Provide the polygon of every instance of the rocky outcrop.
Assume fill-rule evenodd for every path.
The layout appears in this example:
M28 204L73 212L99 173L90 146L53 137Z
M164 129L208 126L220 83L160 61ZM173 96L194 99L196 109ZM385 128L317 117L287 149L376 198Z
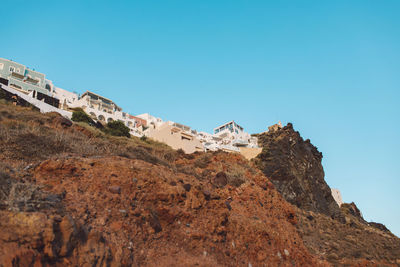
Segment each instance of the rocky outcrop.
M331 194L331 190L324 180L324 171L321 163L322 155L308 140L303 140L298 132L294 130L293 125L289 124L283 128L278 125L269 128L268 132L258 135L259 143L263 148L262 153L256 158L256 164L271 181L286 200L297 206L296 213L298 220L297 229L309 250L315 255L324 255L321 257L338 266L393 266L400 263L400 240L389 232L382 225L374 223L367 223L363 218L361 212L354 203L343 203L340 209Z
M239 155L221 152L185 154L150 140L111 138L97 133L93 129L59 119L56 114L41 114L25 108L0 105L0 266L330 266L326 259L335 266L391 266L400 262L399 239L389 233L380 224L372 225L357 219L357 209L348 209L343 222L332 218L332 210L326 197L319 152L293 131L292 127L272 127L269 134L277 132L264 140L270 149L264 151L265 165L261 164L263 158L257 160L273 177L284 181L286 175L293 180L286 184L274 182L284 194L280 194L272 183L256 166ZM318 212L297 208L282 197L290 195L288 188L299 188L291 201L296 204Z
M256 159L257 165L271 181L286 200L300 208L311 211L318 212L334 217L341 217L340 210L331 193L331 190L324 179L324 171L321 162L322 158L322 154L316 147L311 144L309 139L304 140L297 131L294 130L291 123L284 127L271 127L269 131L258 135L259 144L263 149Z
M68 216L62 217L55 215L49 215L39 212L18 212L0 211L0 246L1 250L0 257L0 266L64 266L68 265L79 266L107 266L111 260L111 253L104 240L98 232L89 232L86 228L76 224L72 218Z
M197 154L179 157L176 161L177 170L139 160L119 157L52 159L44 162L35 169L34 177L38 184L53 194L66 193L63 203L68 214L74 219L94 231L103 233L105 239L111 248L113 262L128 266L259 266L266 265L326 266L326 262L317 259L308 253L296 231L296 219L292 205L285 201L261 172L248 165L248 161L239 155L224 153L216 153L211 155Z
M297 213L298 221L297 228L305 244L312 253L316 255L325 255L322 257L330 262L335 266L399 266L400 262L400 239L384 229L376 226L359 219L360 214L354 211L344 214L345 222L343 223L323 214L304 210L297 208ZM371 262L361 264L365 259Z
M341 210L344 214L348 215L352 215L353 216L362 222L366 222L363 217L361 212L358 208L354 202L350 202L352 203L343 203L341 206Z

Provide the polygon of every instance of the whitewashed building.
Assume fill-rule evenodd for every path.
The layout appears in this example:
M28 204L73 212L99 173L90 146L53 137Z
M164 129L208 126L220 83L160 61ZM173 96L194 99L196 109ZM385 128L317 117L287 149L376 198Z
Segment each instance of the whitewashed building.
M338 205L340 207L343 203L342 197L340 191L337 189L332 188L331 191L331 193L334 199Z
M73 105L73 103L79 99L79 95L77 93L71 92L67 90L54 86L52 92L54 97L60 100L60 108L63 109L67 109Z

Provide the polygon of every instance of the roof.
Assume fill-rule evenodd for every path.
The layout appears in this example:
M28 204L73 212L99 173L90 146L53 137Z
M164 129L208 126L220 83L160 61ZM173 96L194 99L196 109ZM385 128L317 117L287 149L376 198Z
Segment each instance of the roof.
M102 96L91 91L87 90L87 91L83 93L81 97L83 97L87 94L91 94L103 99L108 101L114 104L117 108L122 110L122 108L121 108L113 101L112 100Z
M99 97L114 103L112 100L102 96L91 91L88 90L82 94L82 97L86 94L90 93L91 94L95 95Z
M237 125L238 126L243 130L243 127L238 124L233 120L231 121L230 121L215 128L214 127L214 131L217 129L227 125L231 123L233 123Z

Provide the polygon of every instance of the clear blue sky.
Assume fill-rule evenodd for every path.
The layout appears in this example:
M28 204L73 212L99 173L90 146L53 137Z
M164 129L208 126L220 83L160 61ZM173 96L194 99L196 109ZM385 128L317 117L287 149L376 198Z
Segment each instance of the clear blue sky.
M355 201L367 220L382 222L396 234L400 236L400 106L400 1L232 1L98 1L19 1L2 0L0 56L19 62L46 74L57 86L82 93L86 90L92 90L112 99L125 110L133 114L148 113L191 126L198 130L210 131L219 124L234 119L250 133L262 132L280 119L283 123L292 122L305 139L309 137L324 155L323 163L329 185L340 189L346 202Z

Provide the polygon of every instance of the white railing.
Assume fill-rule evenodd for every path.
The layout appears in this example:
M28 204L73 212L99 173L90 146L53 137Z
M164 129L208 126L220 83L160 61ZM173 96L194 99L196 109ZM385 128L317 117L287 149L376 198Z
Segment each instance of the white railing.
M0 84L0 87L5 90L23 99L29 103L36 107L43 113L52 112L56 112L67 118L71 119L72 115L72 112L60 109L46 103L32 97L16 90L4 85Z

